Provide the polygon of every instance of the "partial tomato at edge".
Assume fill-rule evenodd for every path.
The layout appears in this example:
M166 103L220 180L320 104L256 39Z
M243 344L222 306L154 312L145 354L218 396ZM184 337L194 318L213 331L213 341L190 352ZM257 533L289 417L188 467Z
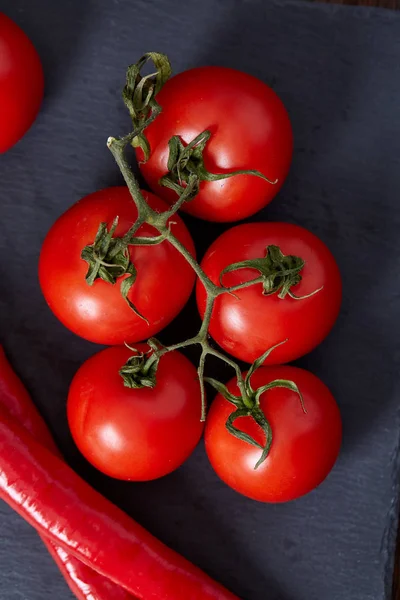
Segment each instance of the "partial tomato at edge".
M259 79L237 70L221 67L201 67L185 71L169 79L156 97L163 111L144 131L151 148L150 159L139 166L152 191L170 203L176 202L177 195L169 189L159 185L159 179L167 173L168 143L171 137L178 136L186 145L206 129L212 133L204 151L205 167L212 173L226 173L239 170L258 170L271 180L279 180L274 185L258 177L249 175L237 175L228 179L200 183L200 192L195 199L185 204L182 209L192 215L211 221L230 222L242 219L255 213L268 204L279 191L288 173L293 149L293 137L290 121L285 107L274 91ZM143 160L143 152L137 149L138 160Z
M256 284L232 294L223 294L216 299L209 329L211 336L227 353L250 364L270 347L288 340L272 351L265 364L276 364L290 362L311 351L325 338L335 323L340 308L342 287L339 269L331 252L319 238L303 227L286 223L261 222L238 225L223 233L208 249L200 266L215 284L220 285L219 278L223 269L231 264L245 260L264 257L268 245L279 246L283 254L299 256L306 262L301 272L302 280L291 290L299 297L321 290L307 298L297 300L290 297L279 298L277 293L263 296L262 284ZM224 274L223 281L224 286L232 286L256 278L261 273L247 268ZM198 280L196 291L200 316L204 315L206 296L203 285Z
M33 44L20 27L4 14L0 12L0 153L5 152L18 142L32 125L38 113L43 98L44 88L44 77L40 58Z
M342 428L339 409L331 393L321 380L308 371L290 366L260 367L251 377L254 390L276 379L287 379L295 382L302 394L306 411L304 413L298 393L284 388L274 388L261 395L260 406L272 429L272 443L270 451L263 463L256 470L254 467L261 455L261 450L231 435L225 427L226 420L236 408L219 393L212 404L206 421L205 442L207 454L212 466L222 480L241 494L261 502L283 502L295 499L309 492L320 484L330 472L337 458L341 444ZM264 433L251 417L240 417L235 422L235 426L263 445L265 441ZM227 385L229 391L238 395L237 380L233 378Z
M127 296L149 323L137 316L122 297L120 287L122 277L113 285L97 278L91 287L85 280L89 264L81 258L81 252L86 245L93 244L100 223L105 222L110 227L115 217L120 217L114 236L123 236L136 220L137 210L127 187L114 187L95 192L83 198L63 214L52 226L43 243L39 263L39 277L42 290L49 307L64 325L76 334L90 341L107 345L119 344L147 339L161 330L178 314L187 301L193 288L195 276L193 270L184 258L169 242L165 241L158 245L130 247L129 252L133 263L137 270L137 277ZM174 214L171 226L173 233L191 254L195 256L195 248L189 232L179 216ZM150 193L143 192L150 206L159 213L169 207L162 200ZM136 235L157 237L158 231L145 223Z
M166 475L180 466L190 455L200 439L204 426L201 420L201 394L196 369L185 356L178 352L168 353L160 359L156 377L157 382L154 388L132 389L124 386L119 370L133 354L130 349L122 346L115 346L99 352L85 362L74 376L69 390L67 410L70 429L76 445L89 462L105 474L118 479L140 481L151 480ZM148 351L147 345L140 344L136 347L139 353Z

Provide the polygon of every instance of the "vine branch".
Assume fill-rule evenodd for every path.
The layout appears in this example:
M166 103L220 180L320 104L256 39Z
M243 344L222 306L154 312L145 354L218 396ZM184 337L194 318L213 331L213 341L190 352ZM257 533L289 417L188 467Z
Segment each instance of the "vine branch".
M296 299L290 288L301 280L300 272L305 262L297 257L283 255L278 247L272 246L267 247L265 257L231 265L222 272L218 286L209 278L189 251L173 234L171 219L184 203L194 198L199 190L201 181L210 181L245 173L269 180L257 171L242 171L226 174L210 174L204 166L202 153L211 134L206 130L185 147L176 136L170 140L169 172L160 183L174 189L178 196L176 203L160 214L148 205L125 155L126 145L131 145L142 148L146 161L150 154L150 147L144 132L162 110L155 97L171 73L169 62L166 56L156 53L147 53L137 64L129 66L123 97L132 119L134 130L123 138L108 137L107 144L120 170L137 209L137 220L122 238L113 238L118 219L107 230L107 223L101 223L94 243L82 250L82 257L90 264L86 280L91 285L98 276L112 284L123 273L130 276L122 281L121 290L125 299L139 317L144 318L127 298L128 292L136 277L136 270L130 259L128 247L132 245L154 245L168 241L185 259L191 266L205 289L207 298L204 316L197 334L189 339L165 347L153 337L148 340L151 351L149 355L137 354L131 357L120 371L126 385L133 388L156 385L156 371L160 359L165 353L198 344L201 349L199 364L197 369L201 393L201 421L206 419L206 403L204 382L207 381L235 406L235 411L229 416L226 426L233 435L262 449L262 454L255 468L265 460L272 442L272 431L259 405L261 394L274 387L286 387L302 396L294 382L278 380L254 391L251 386L251 375L264 361L275 346L266 351L251 367L246 376L242 375L239 365L232 359L212 347L209 341L209 328L215 301L222 294L235 292L253 285L262 284L264 295L278 292L281 299L287 295ZM205 362L210 354L235 370L240 396L234 396L222 383L204 376ZM251 416L263 430L266 438L263 446L233 425L234 421L241 416ZM260 276L229 287L223 285L222 278L225 273L244 268L257 270ZM155 228L159 235L154 237L143 237L136 235L145 222ZM153 60L157 73L142 77L140 71L147 60Z

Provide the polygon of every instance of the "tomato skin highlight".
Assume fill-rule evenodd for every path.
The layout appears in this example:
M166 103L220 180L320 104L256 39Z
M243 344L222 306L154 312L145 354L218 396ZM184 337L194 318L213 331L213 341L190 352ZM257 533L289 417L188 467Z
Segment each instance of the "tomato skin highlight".
M272 428L272 445L266 460L255 470L254 466L261 455L261 450L232 436L225 427L225 421L236 408L218 393L212 404L206 421L205 438L206 451L212 466L220 478L231 487L243 495L261 502L285 502L299 497L309 492L320 484L330 472L338 456L342 434L341 418L338 407L331 393L321 380L308 371L292 366L260 367L252 376L253 390L276 379L287 379L295 382L303 395L306 412L304 414L298 394L288 389L276 388L265 392L261 397L260 406ZM250 435L261 444L265 444L265 437L260 427L249 417L241 417L235 421L235 426ZM227 385L229 391L238 394L236 379L232 379Z
M340 273L332 254L322 241L309 231L299 226L286 223L261 222L239 225L223 233L208 249L200 265L214 283L218 284L221 271L231 263L265 256L265 246L272 244L279 246L283 253L299 256L305 260L305 265L301 272L302 281L291 290L298 296L306 295L322 287L319 292L308 298L296 300L287 296L282 300L276 293L267 297L262 294L262 284L257 284L231 294L220 295L216 300L209 329L211 336L225 351L237 358L250 363L276 344L288 340L273 351L266 360L264 364L278 364L292 361L311 351L325 338L335 323L340 309L342 289ZM231 286L259 277L259 272L253 269L243 269L223 275L224 286ZM196 290L199 315L204 316L206 297L203 285L198 280Z
M136 220L137 211L127 187L114 187L95 192L83 198L63 214L54 224L44 240L39 261L39 278L42 290L49 307L63 324L76 334L90 341L107 345L121 344L125 342L134 342L146 339L160 331L179 313L188 299L193 288L195 276L191 267L175 248L165 241L155 246L129 247L130 255L137 270L137 279L127 296L148 320L149 324L135 314L120 294L120 277L115 285L97 279L91 287L84 280L89 265L81 257L81 251L88 244L93 244L100 222L106 222L110 225L115 217L120 216L115 235L120 236L126 233ZM178 215L173 216L172 232L194 256L195 251L192 239L185 225ZM143 192L151 207L160 212L167 210L167 205L151 193ZM157 236L158 232L150 225L143 225L137 233L141 236Z
M150 144L151 154L148 161L140 165L141 171L152 190L170 203L176 202L177 196L173 191L159 185L158 180L167 173L168 140L176 134L186 145L205 130L211 131L211 137L204 152L205 166L212 173L225 173L240 170L258 170L271 180L279 179L274 185L252 175L238 175L228 179L211 182L201 182L198 197L182 206L185 212L205 220L224 222L237 221L253 214L268 204L279 191L288 173L293 150L293 136L290 121L284 105L272 89L255 77L233 69L221 67L200 67L183 72L168 80L157 96L157 100L162 107L162 112L146 129L145 134ZM143 160L142 149L137 149L138 160Z
M38 113L42 102L44 90L44 77L40 58L33 44L20 27L4 14L0 12L0 153L4 153L17 143L32 125Z
M180 466L190 455L200 439L204 426L201 420L201 395L195 367L179 352L168 353L161 358L157 372L157 382L154 388L132 389L124 386L119 370L133 353L130 349L123 346L115 346L102 351L90 358L80 367L70 386L67 409L69 426L76 444L87 460L104 473L117 479L140 481L152 480L168 474ZM136 350L145 352L149 349L147 345L139 344Z

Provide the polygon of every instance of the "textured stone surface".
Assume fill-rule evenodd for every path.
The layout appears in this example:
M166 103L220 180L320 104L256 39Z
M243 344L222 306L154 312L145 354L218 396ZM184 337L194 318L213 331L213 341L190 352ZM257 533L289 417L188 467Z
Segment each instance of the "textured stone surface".
M0 159L1 272L0 285L0 338L71 465L85 478L161 538L247 600L379 600L387 598L391 578L397 496L399 428L399 402L400 214L399 201L400 179L400 15L389 11L292 2L202 0L195 3L155 1L2 0L1 8L28 32L43 57L47 83L45 102L37 123L20 144ZM130 124L119 96L126 66L150 48L169 53L176 71L200 64L220 64L243 69L272 84L288 107L296 136L293 167L281 194L257 219L285 220L306 226L322 238L336 254L344 279L344 302L339 322L327 341L298 363L316 373L330 386L341 407L344 423L343 450L334 472L320 488L303 499L285 505L267 506L242 498L219 481L208 464L202 445L179 471L157 482L139 485L113 482L88 466L71 443L65 416L65 400L69 381L81 362L98 349L65 330L46 307L38 286L36 268L41 241L55 218L82 195L122 180L105 145L107 136L127 133ZM3 600L67 600L72 597L33 530L2 504L0 508L0 595ZM201 251L224 228L186 219ZM197 326L192 304L161 339L171 341ZM231 374L212 364L211 372L226 378Z

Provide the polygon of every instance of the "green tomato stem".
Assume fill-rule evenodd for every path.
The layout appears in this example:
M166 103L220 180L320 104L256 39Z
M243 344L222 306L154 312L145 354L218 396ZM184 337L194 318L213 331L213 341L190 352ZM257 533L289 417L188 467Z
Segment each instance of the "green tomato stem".
M198 374L201 393L201 420L204 421L206 416L206 403L204 385L204 374L205 362L208 355L212 355L222 361L235 370L238 386L242 397L243 403L246 408L252 409L254 404L252 399L249 395L239 366L236 362L212 347L209 342L209 330L214 304L217 297L222 294L235 292L259 283L263 283L263 278L259 277L245 282L228 287L216 285L206 274L196 260L183 244L172 233L170 220L192 193L198 182L194 180L190 180L172 207L162 213L156 212L148 205L129 164L125 156L125 147L144 130L157 115L153 114L131 134L119 139L109 136L107 144L124 178L137 209L138 215L137 220L121 240L121 245L150 245L157 244L167 241L183 256L193 269L205 289L207 298L205 311L201 326L196 336L153 352L147 360L146 365L146 372L166 353L194 345L201 345L201 352L198 369ZM145 223L150 224L159 232L159 236L152 238L134 237L140 226Z
M294 381L276 380L256 390L252 389L250 379L252 374L278 344L269 349L251 365L247 375L243 377L239 365L232 359L212 347L209 342L209 331L215 300L222 294L229 293L235 295L236 291L261 283L265 294L279 292L278 296L283 299L287 294L293 299L302 299L291 292L291 287L301 280L300 271L305 262L299 257L283 255L278 247L270 246L266 248L266 257L230 265L222 271L218 285L211 280L188 250L174 235L171 230L173 216L185 202L194 198L198 192L201 181L212 181L244 173L261 177L273 184L278 181L271 181L258 171L240 171L224 174L212 174L205 169L202 152L211 134L206 130L185 147L177 135L170 140L169 174L161 179L160 183L174 190L178 195L176 202L168 209L160 214L148 205L125 155L127 144L142 148L146 161L150 154L150 146L143 132L162 110L155 97L171 73L170 64L166 56L156 53L148 53L137 63L129 67L123 97L132 119L135 130L122 138L109 137L107 144L122 174L137 209L137 220L123 237L114 239L113 234L119 218L117 217L109 231L106 223L101 223L95 243L86 247L82 252L82 257L90 264L86 279L90 285L98 276L114 284L118 274L114 275L113 269L122 269L130 276L123 281L125 299L140 317L144 318L129 301L127 294L136 277L136 270L129 258L128 245L153 245L168 241L184 258L191 266L206 291L206 305L202 323L196 336L169 346L162 346L154 337L148 340L151 351L148 355L134 355L120 371L126 385L131 388L156 386L156 373L160 358L166 353L194 345L201 345L199 365L197 370L201 394L201 421L206 419L206 402L204 384L204 370L207 356L212 355L235 370L240 396L234 396L223 383L210 378L206 379L213 387L235 406L235 410L228 418L226 425L231 434L263 450L255 469L265 460L272 442L272 430L259 405L260 395L273 387L285 387L299 394L305 412L302 396ZM254 439L234 426L234 421L241 416L251 416L265 433L265 444L261 445ZM228 287L223 286L222 278L225 273L244 268L251 268L259 272L260 276L245 282ZM157 68L156 79L141 78L140 69L147 60L152 60ZM146 223L155 228L160 235L153 237L135 237L141 226ZM97 256L96 249L100 244L101 256ZM136 94L140 87L139 100ZM319 293L320 288L311 294Z
M125 243L141 245L161 243L166 240L181 254L190 265L205 288L207 296L205 313L201 326L197 335L187 340L162 348L150 356L147 362L146 369L150 368L153 363L160 358L163 354L197 344L201 346L201 353L198 370L202 404L201 418L204 422L206 415L206 403L204 387L204 374L205 362L208 355L212 355L224 362L235 370L238 380L238 384L242 394L247 398L244 383L239 366L232 360L210 346L208 339L208 332L215 300L220 294L247 287L250 283L241 284L232 288L226 288L218 286L206 275L196 260L187 249L173 234L168 221L182 205L188 193L183 192L176 203L168 210L160 214L149 207L140 189L137 181L125 157L125 148L138 134L138 129L131 134L119 139L112 137L108 138L107 144L124 178L137 209L138 217L135 223L123 238ZM143 223L151 224L161 235L154 238L134 238L135 234Z

